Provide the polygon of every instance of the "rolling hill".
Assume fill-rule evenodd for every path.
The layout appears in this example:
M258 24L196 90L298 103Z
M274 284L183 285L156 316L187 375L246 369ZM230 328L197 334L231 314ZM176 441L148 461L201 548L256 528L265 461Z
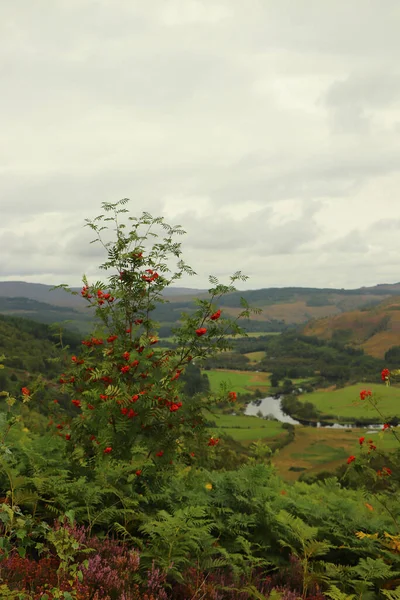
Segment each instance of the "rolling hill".
M395 336L394 316L388 320L393 324L393 334L389 341L387 332L392 331L391 326L385 329L386 336L372 340L374 328L380 326L380 307L374 313L374 307L385 301L396 302L396 297L400 298L400 283L373 286L350 290L291 287L285 288L269 288L236 292L223 297L220 302L221 308L225 313L234 317L241 311L241 300L242 296L250 305L263 309L261 313L253 316L251 321L244 324L248 331L261 332L281 331L289 326L300 325L311 321L309 332L317 331L319 336L326 323L329 332L323 332L324 336L329 336L330 319L334 319L332 329L347 329L347 318L355 329L350 339L356 344L366 344L365 350L379 357ZM73 296L60 289L53 290L47 285L15 281L17 282L0 282L0 314L17 315L48 323L70 321L70 326L83 332L87 329L90 313L80 295ZM182 311L194 310L193 298L207 295L206 290L177 287L165 291L165 298L169 301L157 308L155 317L164 327L169 328L176 324ZM368 321L370 325L357 325L360 318L363 324L366 318L365 310L369 313ZM348 311L360 313L360 317L346 317ZM316 325L314 319L325 319Z
M324 340L336 339L361 348L367 353L377 358L383 358L385 354L391 347L400 345L400 297L393 296L373 307L355 310L338 315L308 322L303 329L304 334L318 337Z

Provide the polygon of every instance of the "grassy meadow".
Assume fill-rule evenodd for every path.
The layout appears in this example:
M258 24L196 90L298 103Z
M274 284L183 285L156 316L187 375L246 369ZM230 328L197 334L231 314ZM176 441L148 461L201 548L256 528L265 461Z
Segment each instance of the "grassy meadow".
M202 372L208 375L211 391L215 392L219 390L221 383L225 382L230 390L238 393L245 394L253 392L257 389L264 393L268 393L270 387L269 374L264 372L244 371L237 371L225 369L214 369L210 370L205 370Z
M311 402L321 413L326 414L333 415L334 418L342 421L346 419L356 419L362 417L371 417L377 413L369 404L367 400L363 401L360 400L360 390L365 389L371 390L378 403L379 410L386 416L400 416L400 388L393 386L387 386L380 384L372 384L359 383L339 389L317 391L299 396L299 400L306 402Z
M349 455L359 455L360 447L358 440L360 436L364 436L368 439L373 439L379 448L389 450L398 448L399 444L390 431L374 433L367 429L338 429L307 427L296 427L296 433L294 441L280 450L273 458L273 462L279 473L285 480L290 481L297 480L302 473L317 473L321 471L332 471L344 464ZM300 470L291 470L293 467Z
M245 356L249 359L251 363L257 363L261 361L266 355L266 352L264 351L253 351L255 352L250 352L245 354Z
M212 432L218 436L228 435L237 441L245 443L260 440L270 440L287 434L280 423L276 421L267 421L257 417L241 415L235 415L213 414L206 417L215 422L215 427L211 428Z

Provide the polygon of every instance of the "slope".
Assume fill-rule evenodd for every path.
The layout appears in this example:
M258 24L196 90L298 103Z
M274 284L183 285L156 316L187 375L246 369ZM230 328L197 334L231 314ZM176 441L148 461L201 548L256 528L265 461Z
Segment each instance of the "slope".
M378 358L383 358L386 352L392 347L400 344L400 298L392 297L385 300L376 306L352 311L326 318L311 321L304 326L303 331L305 335L315 336L325 340L335 339L361 348L367 353Z

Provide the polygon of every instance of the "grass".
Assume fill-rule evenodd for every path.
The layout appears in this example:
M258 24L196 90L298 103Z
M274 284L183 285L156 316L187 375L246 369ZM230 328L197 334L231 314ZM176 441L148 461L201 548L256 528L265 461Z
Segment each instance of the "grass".
M249 358L249 359L251 363L255 363L259 362L266 356L266 352L264 351L253 351L255 352L250 352L245 354L246 357Z
M400 416L400 388L393 386L387 386L380 384L371 384L360 383L343 388L327 391L317 391L312 393L299 396L300 401L311 402L321 413L332 415L336 419L342 420L374 416L376 412L367 401L360 401L359 390L366 389L371 390L376 401L380 411L387 417ZM377 422L381 422L381 418L377 417Z
M266 439L270 440L279 436L286 434L281 423L274 421L267 421L256 417L240 415L235 415L213 414L206 417L211 421L215 421L215 427L210 428L211 432L219 436L228 435L237 441L244 442L249 442Z
M368 439L373 439L379 448L386 450L392 450L399 447L399 444L392 434L388 431L377 434L365 429L354 429L350 430L307 427L296 427L296 433L294 441L280 450L273 458L273 462L279 473L284 479L289 481L298 479L302 472L315 473L322 471L333 471L338 467L344 464L350 455L360 456L359 436L364 436ZM302 471L290 471L291 467L302 469Z
M265 336L273 336L280 335L280 332L248 332L246 337L253 338L257 338ZM173 342L174 340L173 336L168 336L166 337L161 337L160 340L161 341ZM244 336L236 335L231 334L233 335L226 335L227 338L240 338Z
M207 374L210 382L211 391L214 392L219 391L221 383L226 382L229 390L244 394L255 391L257 388L262 392L267 393L270 387L269 374L264 372L242 371L219 369L214 369L212 370L204 370L203 373Z

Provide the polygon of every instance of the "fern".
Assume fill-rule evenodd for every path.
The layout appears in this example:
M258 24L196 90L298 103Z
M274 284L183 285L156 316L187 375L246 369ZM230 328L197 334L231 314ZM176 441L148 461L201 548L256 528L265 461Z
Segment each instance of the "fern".
M349 595L340 591L335 585L331 585L333 586L330 586L328 591L325 592L325 595L333 600L353 600L357 597L353 594Z
M399 586L394 590L381 590L381 592L384 596L390 600L400 600L400 586Z

